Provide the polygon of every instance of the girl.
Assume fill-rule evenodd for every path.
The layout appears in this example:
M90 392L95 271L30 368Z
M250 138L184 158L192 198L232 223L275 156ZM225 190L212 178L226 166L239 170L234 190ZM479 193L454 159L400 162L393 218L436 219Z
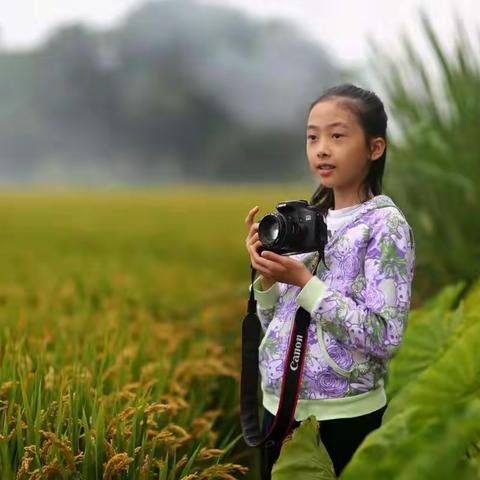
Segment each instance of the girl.
M259 349L259 365L264 408L263 433L268 431L276 415L290 332L298 307L302 305L311 315L304 369L293 429L312 413L320 423L320 437L334 463L335 474L339 475L367 434L380 426L387 403L384 385L389 360L400 348L408 316L415 262L415 249L413 233L405 217L390 197L381 193L386 154L386 139L387 118L382 102L374 93L349 84L343 84L329 89L312 103L308 112L306 150L310 170L319 180L319 186L309 202L321 210L328 228L329 238L324 250L325 259L313 275L319 252L311 252L287 256L264 250L259 256L258 224L253 221L259 207L251 209L245 220L249 232L246 243L252 266L261 274L252 285L257 303L257 311L264 333ZM280 452L280 447L262 448L260 452L262 479L270 479L272 467Z

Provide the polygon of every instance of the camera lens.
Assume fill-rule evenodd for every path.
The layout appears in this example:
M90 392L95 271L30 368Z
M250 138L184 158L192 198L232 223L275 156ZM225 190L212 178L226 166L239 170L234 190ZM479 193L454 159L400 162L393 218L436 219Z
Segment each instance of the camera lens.
M261 242L266 246L273 245L278 241L281 236L282 232L282 219L278 216L274 214L267 214L260 222L258 231Z

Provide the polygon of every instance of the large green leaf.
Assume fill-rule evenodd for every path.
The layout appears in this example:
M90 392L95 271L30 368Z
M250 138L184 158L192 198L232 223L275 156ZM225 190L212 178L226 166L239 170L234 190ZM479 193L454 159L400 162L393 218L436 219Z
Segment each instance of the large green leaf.
M478 321L479 316L480 296L480 278L473 282L465 297L460 304L461 312L462 310L463 320L458 325L454 333L455 339L462 335L463 331Z
M387 422L383 422L381 427L371 432L364 440L353 456L341 475L341 479L395 478L394 477L398 470L397 465L404 461L398 447L407 439L411 439L412 433L409 426L412 417L417 408L412 407L397 415Z
M320 439L319 428L319 424L314 415L311 415L301 423L285 441L281 449L279 457L273 466L272 471L272 480L291 480L293 477L304 480L331 480L336 478L332 461L325 447Z
M444 287L441 291L421 308L410 313L402 345L398 353L391 361L389 365L389 377L387 387L387 398L392 398L412 380L416 379L419 373L426 369L430 364L443 354L449 343L449 337L459 320L458 316L459 312L451 310L460 293L465 286L465 282L460 282L454 285Z
M451 479L478 479L473 466L468 460L465 453L470 445L480 439L480 400L476 398L462 406L447 416L436 416L433 422L425 422L428 427L423 429L422 435L417 437L419 441L405 444L405 454L401 476L397 475L398 480L410 480L414 478L421 478L426 480ZM422 417L416 419L419 426L423 425Z
M480 398L480 363L477 358L480 351L480 311L477 311L477 320L469 328L464 329L460 337L453 342L443 356L420 374L415 382L411 382L396 396L390 400L389 405L383 417L387 419L412 405L421 405L425 415L429 411L437 412L441 409L449 410L455 408L457 404L469 398Z
M478 441L480 437L480 399L475 399L447 416L422 417L421 409L413 407L398 414L379 428L369 434L342 473L341 479L353 480L366 478L381 479L409 480L413 478L427 480L449 479L453 478L470 479L476 478L476 465L465 454L469 446Z

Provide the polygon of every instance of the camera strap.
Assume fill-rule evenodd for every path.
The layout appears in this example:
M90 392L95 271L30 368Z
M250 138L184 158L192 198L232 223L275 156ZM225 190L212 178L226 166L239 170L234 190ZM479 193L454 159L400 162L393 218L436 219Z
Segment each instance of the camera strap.
M256 311L257 303L254 297L253 285L256 270L251 266L252 271L250 296L248 302L248 312L242 323L242 357L241 380L241 411L240 415L244 441L250 447L266 447L279 446L290 432L293 422L300 389L308 338L308 329L311 318L310 313L301 306L297 309L294 322L292 326L287 353L284 363L284 368L278 408L273 422L269 430L264 436L261 431L258 417L259 407L257 394L259 365L259 347L262 328Z

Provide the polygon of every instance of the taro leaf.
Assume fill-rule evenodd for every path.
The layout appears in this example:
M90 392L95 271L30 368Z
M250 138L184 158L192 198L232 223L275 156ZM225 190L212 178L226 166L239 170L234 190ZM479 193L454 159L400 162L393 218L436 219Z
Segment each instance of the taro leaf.
M397 465L401 458L396 458L400 453L397 447L406 439L411 439L411 432L409 432L409 423L416 410L414 406L393 417L388 423L383 421L381 427L374 430L368 434L356 451L348 464L342 472L340 478L345 479L394 478L391 474L396 472L398 468ZM373 475L374 471L376 476Z
M387 387L387 397L392 398L412 380L416 379L419 373L426 369L429 365L441 356L449 344L449 338L453 329L461 319L458 311L450 311L464 285L464 281L457 284L445 287L422 308L411 312L409 316L408 323L399 353L392 359L389 365L389 379Z
M420 409L414 407L397 415L367 436L341 475L341 480L352 480L370 478L405 480L416 478L427 480L458 478L465 480L478 478L475 472L476 466L466 455L468 448L480 438L480 399L475 399L451 412L448 416L422 417Z
M412 405L421 406L424 415L432 414L437 415L442 409L445 413L456 408L458 404L473 398L480 398L480 363L477 356L480 351L480 311L477 315L477 321L469 328L464 330L460 338L455 341L440 359L432 364L417 377L416 381L410 383L395 397L391 400L383 418L387 420Z
M424 429L421 441L413 442L404 451L410 450L410 456L405 456L401 475L395 476L400 480L409 480L413 478L421 478L427 480L436 480L441 478L469 480L478 479L474 466L468 459L466 453L471 444L478 441L480 437L480 402L478 398L458 407L447 416L436 416L433 428ZM420 424L422 419L418 419Z
M290 480L294 478L305 480L331 480L336 478L332 461L325 447L321 441L319 431L319 424L314 415L310 415L307 419L303 420L300 424L284 442L281 449L280 454L272 469L272 480Z
M459 310L461 307L463 316L463 320L458 326L455 332L455 336L458 337L462 335L464 330L468 328L479 320L480 294L480 277L473 283L460 303Z

